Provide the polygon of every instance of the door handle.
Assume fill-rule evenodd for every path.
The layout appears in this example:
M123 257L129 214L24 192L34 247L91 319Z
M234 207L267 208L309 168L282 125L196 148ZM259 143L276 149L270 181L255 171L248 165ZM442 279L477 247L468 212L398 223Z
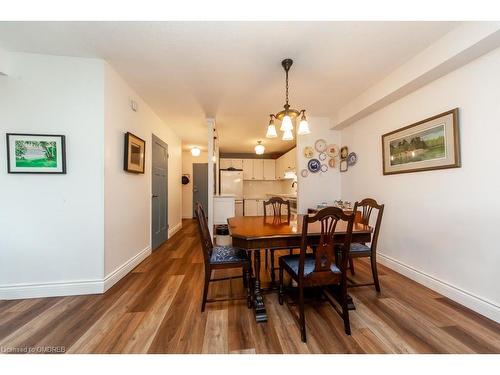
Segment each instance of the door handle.
M152 198L158 198L158 195L154 195L153 193Z

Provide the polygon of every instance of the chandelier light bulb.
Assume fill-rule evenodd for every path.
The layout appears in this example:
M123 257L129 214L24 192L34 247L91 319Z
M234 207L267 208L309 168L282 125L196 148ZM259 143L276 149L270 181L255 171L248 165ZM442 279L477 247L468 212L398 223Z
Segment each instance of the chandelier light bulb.
M195 147L192 148L191 151L192 156L197 157L199 156L201 152L200 148L195 146Z
M282 120L282 123L280 129L282 131L290 131L290 133L293 129L293 126L292 121L289 115L285 115Z
M266 138L275 138L277 137L277 133L276 128L274 122L273 115L269 115L271 116L266 135Z
M254 149L255 149L256 154L261 155L264 153L265 149L265 148L261 143L261 141L258 141L258 143L255 147Z
M291 130L285 130L283 134L282 140L287 141L293 140L293 134Z
M301 135L310 134L310 131L308 123L306 119L305 114L303 114L301 118L297 132L298 135Z

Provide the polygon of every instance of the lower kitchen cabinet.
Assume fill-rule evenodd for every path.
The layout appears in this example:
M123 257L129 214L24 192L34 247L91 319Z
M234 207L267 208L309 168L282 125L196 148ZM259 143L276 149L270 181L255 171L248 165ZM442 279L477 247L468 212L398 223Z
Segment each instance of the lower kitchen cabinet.
M263 214L263 199L245 199L244 202L244 216L262 216Z

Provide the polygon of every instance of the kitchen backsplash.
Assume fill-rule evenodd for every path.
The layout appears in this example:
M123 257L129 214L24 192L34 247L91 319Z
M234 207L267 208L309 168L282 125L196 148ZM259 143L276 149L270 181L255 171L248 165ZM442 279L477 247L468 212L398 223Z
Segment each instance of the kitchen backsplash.
M274 193L285 194L290 194L295 192L295 188L291 188L292 180L287 180L285 181L243 181L243 192L244 198L266 198L266 194Z

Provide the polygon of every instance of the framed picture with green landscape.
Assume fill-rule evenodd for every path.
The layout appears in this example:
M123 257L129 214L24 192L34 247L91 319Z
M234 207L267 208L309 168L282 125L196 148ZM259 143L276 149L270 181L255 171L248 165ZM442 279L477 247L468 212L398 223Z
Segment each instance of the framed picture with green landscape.
M382 135L383 169L384 175L450 168L456 168L461 166L459 137L458 114L458 108L449 111Z
M31 173L54 174L66 174L66 168L65 135L27 134L19 134L7 133L7 155L8 173Z

